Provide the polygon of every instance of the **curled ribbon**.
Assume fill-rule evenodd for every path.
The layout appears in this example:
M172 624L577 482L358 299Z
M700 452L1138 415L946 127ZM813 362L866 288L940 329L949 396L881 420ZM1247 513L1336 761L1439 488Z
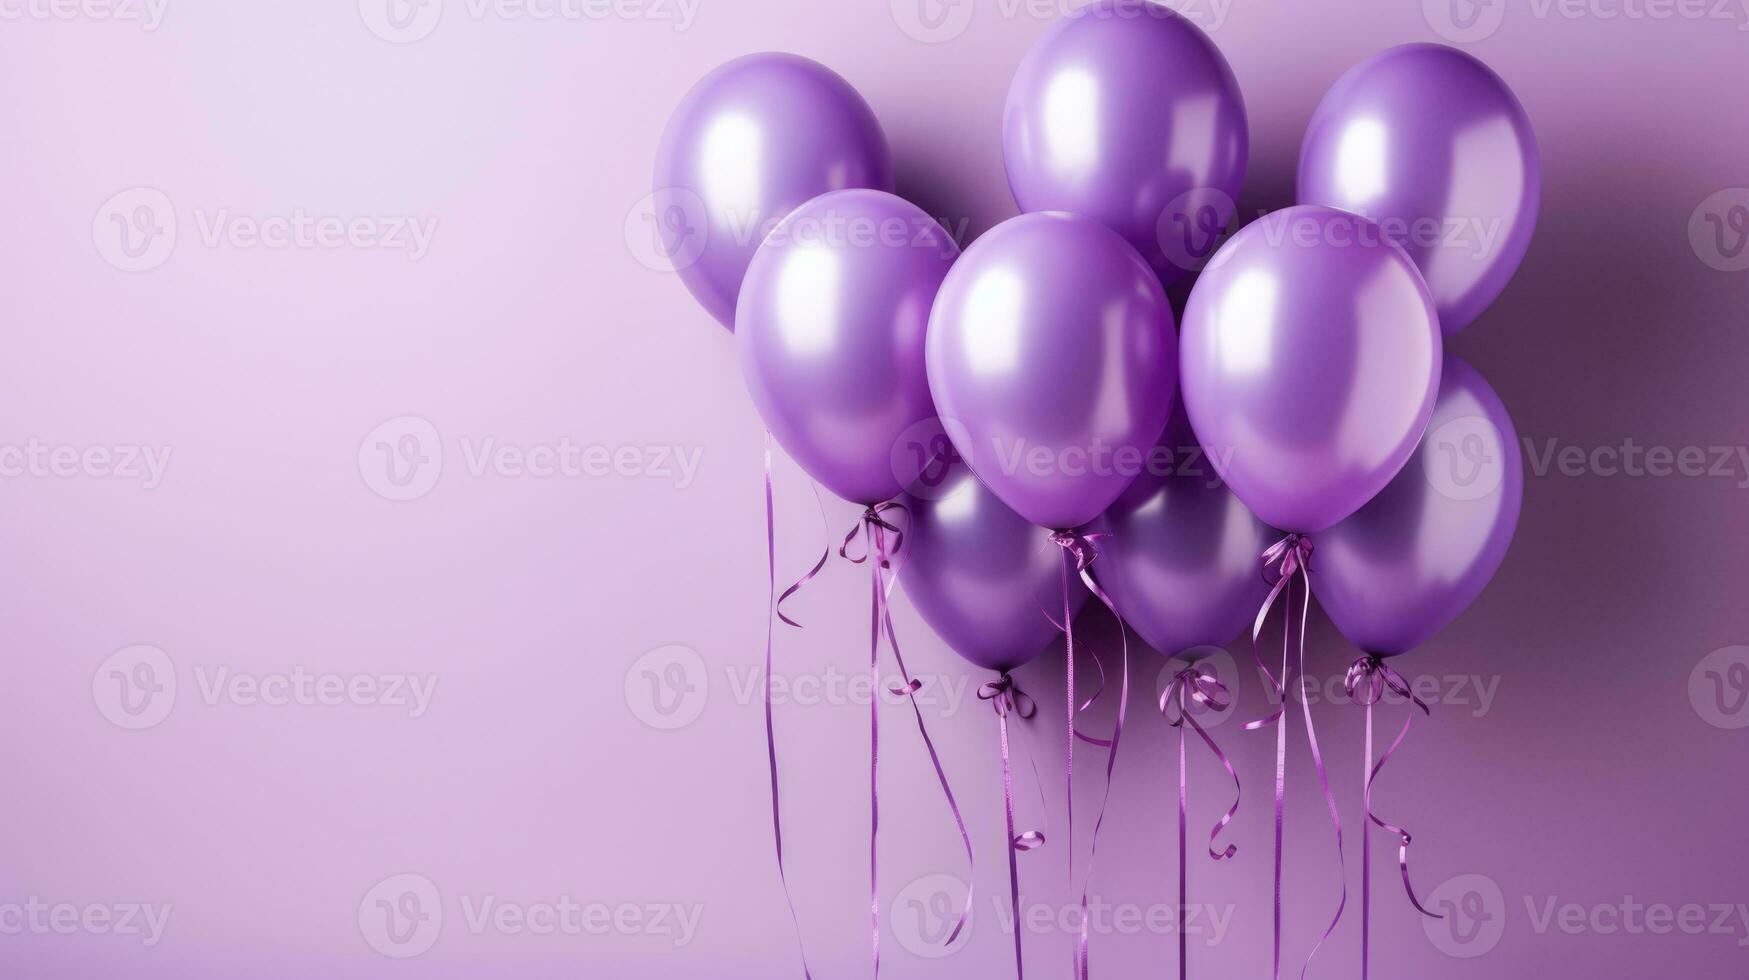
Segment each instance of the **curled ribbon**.
M1411 904L1423 915L1434 918L1443 917L1427 910L1419 900L1412 887L1408 863L1408 850L1413 838L1407 831L1376 816L1371 809L1371 791L1375 778L1403 742L1412 724L1413 710L1409 712L1399 733L1377 762L1373 763L1373 706L1381 702L1387 689L1407 700L1430 716L1430 707L1413 693L1407 681L1379 655L1367 654L1359 658L1350 666L1345 679L1345 691L1350 701L1366 708L1363 808L1367 820L1399 838L1399 866L1405 889ZM1363 822L1362 857L1363 872L1361 977L1365 980L1369 971L1370 909L1370 842Z
M1017 687L1011 675L1005 672L995 681L984 684L978 691L978 698L992 703L999 722L1003 783L1004 787L1009 877L1016 972L1016 980L1023 980L1022 930L1019 926L1020 916L1017 855L1042 845L1046 840L1040 832L1032 831L1017 835L1015 831L1014 800L1008 725L1008 717L1013 714L1024 720L1032 718L1037 710L1036 702Z
M959 833L971 867L970 880L975 880L975 862L969 833L915 696L923 685L908 673L891 618L890 598L898 577L891 556L903 548L903 531L886 518L888 514L908 514L908 509L894 501L867 507L858 523L845 537L839 551L841 557L855 564L869 563L872 571L870 673L872 691L879 688L878 650L883 630L900 672L902 684L891 692L909 699L922 738ZM880 975L880 925L878 875L878 842L879 698L871 698L870 726L871 736L871 800L870 869L872 932L871 938L875 977ZM965 903L954 926L942 945L949 945L957 939L969 919L973 902L973 889L968 887ZM865 551L854 557L849 551L859 532L865 535ZM894 535L890 547L887 534Z
M1129 670L1126 626L1115 605L1091 574L1090 567L1098 559L1097 541L1107 535L1100 534L1084 535L1071 529L1052 533L1051 541L1064 551L1063 578L1064 609L1062 626L1066 637L1067 771L1067 821L1069 880L1073 885L1073 748L1078 735L1075 724L1074 650L1072 632L1068 566L1071 561L1083 583L1106 607L1119 622L1122 667L1119 699L1112 738L1107 742L1095 739L1085 740L1109 748L1104 791L1096 818L1090 850L1088 875L1081 892L1081 922L1075 961L1075 977L1085 980L1090 976L1089 936L1089 891L1092 867L1109 800L1113 774L1126 717L1129 688Z
M1183 926L1187 908L1187 762L1185 728L1194 729L1222 764L1235 784L1235 799L1232 805L1214 826L1209 839L1209 855L1216 861L1232 858L1238 848L1230 843L1221 852L1214 849L1218 836L1235 816L1239 805L1240 785L1235 769L1226 755L1189 710L1192 702L1212 711L1226 711L1231 705L1230 694L1213 669L1206 664L1196 663L1179 671L1160 696L1160 710L1167 723L1178 730L1179 928L1179 977L1187 977L1187 934Z
M1273 723L1277 726L1275 801L1274 924L1272 977L1279 980L1281 948L1287 693L1290 683L1304 676L1305 641L1311 594L1310 568L1315 546L1307 535L1291 534L1267 549L1262 558L1263 575L1272 588L1253 624L1253 653L1257 663L1278 694L1277 709L1267 717L1247 724L1245 730L1256 730ZM1347 889L1341 823L1314 726L1308 700L1302 697L1302 711L1311 753L1333 826L1342 876L1341 899L1333 919L1303 964L1301 976L1303 980L1316 953L1334 932L1346 907ZM1282 667L1279 677L1263 662L1258 645L1263 627L1276 603L1285 594L1288 600L1284 627ZM1293 583L1297 577L1303 583L1297 649L1292 644L1294 618L1292 604Z

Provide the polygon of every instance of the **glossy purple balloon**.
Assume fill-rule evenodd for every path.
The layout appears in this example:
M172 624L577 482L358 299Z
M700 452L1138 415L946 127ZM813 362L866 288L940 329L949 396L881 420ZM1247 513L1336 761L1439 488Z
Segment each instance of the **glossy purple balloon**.
M1432 422L1414 460L1378 497L1353 516L1318 536L1312 574L1314 594L1337 628L1365 652L1392 656L1413 650L1457 618L1475 600L1500 567L1516 529L1523 495L1523 465L1516 431L1503 403L1481 375L1463 361L1448 357Z
M1187 18L1149 0L1100 0L1073 13L1051 29L1023 60L1008 94L1004 123L1005 160L1011 189L1021 211L1066 211L1091 216L1123 235L1167 283L1199 266L1232 218L1247 162L1248 136L1246 111L1235 77L1215 45Z
M916 206L885 191L849 190L822 195L796 209L771 232L750 265L741 292L736 322L737 344L744 377L759 412L781 445L816 480L846 500L869 506L895 497L913 474L897 470L894 451L917 426L934 418L926 372L924 344L932 302L960 249L946 230Z
M1176 389L1177 347L1172 312L1159 282L1140 255L1115 233L1090 218L1058 213L1037 213L1009 219L975 242L951 271L934 305L927 344L929 384L944 423L962 457L997 496L1032 523L1056 530L1077 528L1101 514L1133 480L1138 460L1154 446L1168 419Z
M1312 118L1302 150L1298 182L1298 201L1359 212L1379 222L1389 236L1403 245L1421 269L1435 299L1444 333L1449 336L1470 323L1499 296L1528 250L1540 206L1541 170L1538 146L1525 110L1500 77L1471 55L1443 45L1413 44L1384 51L1347 72L1331 89Z
M1186 308L1182 348L1184 397L1192 425L1231 489L1266 523L1290 532L1319 532L1353 513L1384 488L1405 464L1425 431L1438 386L1443 346L1432 299L1412 261L1369 220L1330 208L1299 206L1275 212L1240 230L1216 255L1195 285Z
M1260 569L1260 556L1280 535L1261 523L1219 480L1214 468L1205 460L1181 407L1176 412L1147 470L1087 532L1110 535L1098 542L1101 557L1092 567L1098 582L1105 588L1123 617L1154 649L1169 656L1195 654L1198 648L1225 646L1253 621L1269 592Z
M790 54L766 53L741 57L714 70L689 91L671 118L662 137L654 174L653 214L661 248L695 298L724 326L734 328L737 297L750 261L766 233L795 208L822 193L851 188L893 189L893 171L887 142L872 109L844 79L814 61Z
M966 660L988 670L1011 671L1031 661L1062 635L1048 616L1061 616L1063 556L1042 531L999 501L956 456L949 453L927 483L902 499L911 512L899 577L913 605L941 638ZM1071 580L1071 608L1078 610L1089 594L1078 581Z

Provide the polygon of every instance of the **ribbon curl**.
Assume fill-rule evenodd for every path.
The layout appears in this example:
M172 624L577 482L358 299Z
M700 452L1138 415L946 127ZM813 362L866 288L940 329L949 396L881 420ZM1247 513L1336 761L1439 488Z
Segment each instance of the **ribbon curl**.
M1195 730L1225 768L1235 785L1235 801L1214 826L1209 839L1209 852L1212 859L1218 861L1232 858L1238 849L1231 843L1217 852L1214 845L1220 833L1236 815L1240 797L1240 783L1232 763L1190 711L1191 702L1216 712L1226 711L1231 705L1230 694L1213 669L1206 664L1195 663L1179 671L1160 696L1160 712L1170 726L1178 729L1179 929L1179 977L1187 977L1187 934L1183 926L1187 908L1187 774L1186 727Z
M1399 733L1375 764L1373 760L1373 706L1381 702L1387 690L1409 701L1427 715L1431 714L1430 707L1414 693L1406 680L1378 654L1365 654L1350 666L1343 685L1349 701L1366 708L1363 807L1365 819L1399 838L1399 867L1405 890L1413 907L1425 917L1444 918L1427 910L1418 898L1412 886L1408 863L1408 851L1413 836L1404 829L1381 819L1371 811L1371 793L1374 780L1405 739L1413 720L1413 710L1409 711ZM1370 841L1364 821L1362 827L1362 883L1361 978L1365 980L1369 974L1370 920Z
M1016 835L1013 785L1008 724L1010 713L1026 720L1036 715L1037 703L1018 687L1010 674L1004 672L998 680L981 685L977 697L992 704L999 721L999 726L1008 846L1007 850L1016 973L1017 980L1024 980L1017 855L1045 844L1044 835L1033 830Z

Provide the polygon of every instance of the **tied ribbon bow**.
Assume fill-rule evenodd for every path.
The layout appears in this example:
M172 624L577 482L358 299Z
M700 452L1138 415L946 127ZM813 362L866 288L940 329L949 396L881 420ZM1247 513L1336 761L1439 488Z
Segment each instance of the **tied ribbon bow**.
M1407 681L1378 654L1367 654L1357 659L1350 667L1345 678L1345 691L1350 701L1366 708L1363 807L1366 820L1396 836L1399 841L1399 868L1406 893L1413 907L1424 916L1442 918L1426 909L1412 887L1408 863L1408 851L1413 836L1403 828L1385 821L1372 812L1371 793L1374 780L1403 742L1412 724L1413 710L1409 712L1399 733L1377 762L1373 763L1373 706L1381 702L1387 690L1408 701L1427 715L1431 714L1429 706L1413 692ZM1370 916L1370 842L1363 823L1362 848L1363 883L1362 890L1362 979L1369 974Z
M1219 760L1235 784L1235 801L1214 826L1209 838L1209 852L1212 859L1218 861L1232 858L1238 849L1230 843L1220 852L1214 848L1219 835L1235 816L1239 805L1240 783L1232 763L1197 720L1190 707L1192 703L1217 713L1232 707L1230 694L1211 666L1197 662L1179 671L1162 694L1159 702L1160 710L1167 723L1178 730L1179 902L1179 977L1187 977L1188 945L1183 919L1187 912L1187 774L1186 727L1194 730Z
M1034 830L1016 835L1013 785L1008 720L1011 714L1025 720L1034 717L1037 709L1036 702L1018 687L1011 675L1004 673L996 680L980 686L977 697L991 703L998 718L999 726L1007 835L1009 840L1008 861L1012 922L1018 923L1020 914L1017 855L1045 844L1044 835ZM1022 929L1014 928L1016 980L1025 980L1022 950Z
M1106 814L1119 746L1125 723L1129 690L1129 665L1127 651L1127 628L1114 603L1092 575L1091 567L1099 556L1097 542L1108 535L1100 533L1085 535L1073 530L1059 530L1052 533L1050 540L1064 552L1062 583L1064 609L1061 627L1065 632L1067 732L1066 777L1067 783L1066 806L1068 846L1068 876L1072 886L1074 879L1074 790L1074 745L1078 737L1108 749L1105 787L1097 813L1089 855L1088 881L1084 881L1081 896L1081 924L1074 962L1076 980L1088 980L1090 975L1089 936L1089 891L1092 865L1096 857L1100 834ZM1121 644L1121 684L1112 738L1108 741L1080 736L1076 729L1075 666L1069 575L1070 561L1082 582L1118 621Z
M1275 818L1274 895L1272 978L1279 980L1283 910L1283 861L1288 688L1304 674L1305 645L1311 595L1311 563L1315 548L1309 536L1292 533L1267 549L1262 556L1262 575L1272 589L1255 619L1252 638L1254 659L1278 695L1278 706L1268 717L1245 724L1248 732L1274 724L1277 730L1274 804ZM1302 965L1302 980L1318 950L1334 932L1346 908L1348 896L1341 822L1312 718L1309 699L1301 697L1301 707L1310 750L1334 831L1342 879L1340 903L1329 925ZM1264 626L1275 605L1285 594L1286 600L1281 674L1273 673L1261 657L1259 643ZM1302 600L1298 622L1298 644L1294 646L1293 586L1297 579L1301 585Z

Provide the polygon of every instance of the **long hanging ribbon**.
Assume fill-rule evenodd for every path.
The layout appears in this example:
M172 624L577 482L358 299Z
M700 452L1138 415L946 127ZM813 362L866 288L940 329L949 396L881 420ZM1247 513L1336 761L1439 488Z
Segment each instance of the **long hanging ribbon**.
M975 881L975 862L969 832L915 696L923 684L911 676L903 659L891 617L890 598L897 579L891 556L903 549L903 532L886 518L887 513L909 513L902 504L887 502L866 509L858 526L850 529L839 550L840 556L855 564L871 563L871 642L870 661L871 695L879 690L878 648L883 630L900 672L902 686L891 689L892 694L909 699L922 738L965 849L970 867L968 881ZM871 792L870 876L872 932L871 941L875 977L880 973L880 928L878 874L878 787L879 745L878 696L871 696ZM970 918L974 898L971 884L956 923L942 945L954 943ZM848 550L860 530L866 535L866 549L862 555L853 557ZM886 534L895 535L889 548Z
M1184 928L1187 909L1187 778L1186 727L1194 729L1223 765L1235 784L1235 800L1210 833L1209 854L1216 861L1231 858L1237 851L1236 845L1228 844L1222 851L1216 851L1215 844L1220 833L1235 816L1239 805L1240 785L1236 772L1229 759L1195 718L1190 709L1191 701L1215 712L1226 711L1232 705L1229 693L1213 669L1199 662L1179 671L1160 697L1160 710L1168 724L1178 729L1178 799L1179 887L1178 900L1179 980L1187 977L1187 935ZM1175 704L1178 709L1175 717L1170 710Z
M1126 717L1130 683L1126 626L1115 605L1091 574L1090 567L1098 556L1096 543L1104 534L1084 535L1074 531L1053 532L1051 540L1063 549L1065 562L1063 572L1064 626L1067 648L1068 757L1067 762L1069 880L1073 887L1073 746L1077 736L1075 720L1074 653L1071 627L1072 611L1069 594L1068 563L1072 559L1083 583L1106 607L1118 621L1121 645L1121 683L1113 734L1109 743L1088 739L1096 744L1109 745L1105 787L1095 822L1089 856L1087 876L1083 883L1080 901L1080 929L1075 961L1076 977L1080 980L1088 980L1090 973L1089 938L1089 890L1099 837L1107 810L1118 752Z
M1288 688L1305 677L1305 642L1311 595L1310 564L1314 550L1310 537L1293 533L1269 548L1262 557L1263 572L1272 589L1253 624L1253 655L1262 671L1279 696L1276 710L1267 717L1247 724L1245 730L1256 730L1274 723L1277 727L1275 799L1274 920L1272 978L1280 979L1286 744L1286 723ZM1309 746L1335 831L1339 865L1342 869L1342 896L1333 919L1303 964L1301 975L1303 979L1315 954L1336 928L1345 909L1347 897L1345 863L1340 818L1330 786L1307 699L1301 698ZM1262 660L1258 644L1266 620L1278 600L1286 594L1288 601L1285 612L1281 675L1274 674ZM1301 582L1302 594L1297 651L1291 656L1293 632L1292 585L1297 577Z
M770 782L771 809L777 869L781 887L792 919L805 980L812 980L795 903L787 879L784 862L777 751L773 722L773 656L775 619L780 618L792 627L800 625L781 613L781 602L803 584L799 582L779 597L777 593L775 538L774 496L772 474L772 435L766 431L764 449L764 479L769 582L768 617L765 656L764 720Z
M1409 711L1399 733L1377 762L1373 761L1374 728L1373 723L1373 706L1381 701L1387 689L1406 699L1430 716L1430 707L1413 693L1407 681L1377 654L1367 654L1356 660L1349 669L1345 681L1345 691L1350 701L1366 708L1363 807L1366 819L1398 837L1400 873L1410 902L1421 914L1434 918L1444 918L1426 909L1417 897L1412 887L1408 864L1408 848L1413 838L1407 831L1376 816L1371 810L1371 790L1378 773L1402 744L1412 723L1413 710ZM1361 977L1365 980L1369 975L1370 917L1370 837L1366 822L1362 823L1362 880Z
M1016 685L1011 675L1004 672L997 681L984 684L978 692L979 699L991 702L998 717L1005 805L1011 912L1017 980L1024 980L1017 858L1019 853L1029 851L1045 843L1044 835L1033 830L1017 836L1015 830L1015 817L1008 723L1009 714L1013 713L1023 719L1030 719L1036 712L1036 703Z

